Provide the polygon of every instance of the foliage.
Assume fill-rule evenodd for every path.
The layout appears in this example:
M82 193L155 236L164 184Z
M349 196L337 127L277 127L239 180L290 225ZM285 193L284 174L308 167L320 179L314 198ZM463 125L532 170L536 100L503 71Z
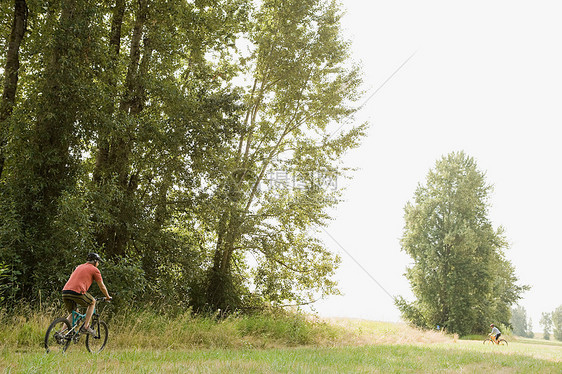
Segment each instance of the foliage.
M314 177L324 169L335 178L343 174L337 169L339 157L347 150L357 146L363 134L363 126L333 137L326 133L328 124L349 117L355 110L348 105L356 98L359 81L357 68L348 64L348 45L340 36L340 13L334 3L316 0L296 1L262 1L252 20L252 28L249 34L250 54L242 59L244 73L250 83L243 94L244 110L241 132L235 136L230 149L217 160L220 175L210 201L215 215L211 217L214 231L213 263L207 274L205 305L195 305L212 309L231 310L241 306L253 287L255 296L267 302L278 304L290 301L304 303L337 291L331 277L339 261L338 257L330 253L315 237L319 226L324 225L328 217L326 210L336 204L336 194ZM267 176L281 173L302 184L298 189ZM248 255L256 263L250 268L245 266Z
M555 339L562 341L562 305L558 307L557 307L553 313L552 314L553 334Z
M0 303L4 303L3 302L5 298L5 295L9 289L9 284L7 280L9 274L9 270L8 266L3 263L0 263Z
M8 276L8 266L3 263L0 263L0 303L2 303L3 302L5 298L4 294L8 288L7 282L5 280Z
M20 275L19 271L15 270L13 265L11 266L0 262L0 305L4 306L7 305L13 305L17 302L16 295L18 291L18 286L17 279L18 275Z
M450 332L465 334L485 331L490 322L507 324L510 316L509 306L517 300L526 287L517 285L513 265L503 256L508 244L502 228L494 229L488 217L489 207L489 197L492 187L486 183L484 173L479 171L474 160L463 152L455 152L441 158L427 176L427 185L418 185L413 203L409 202L405 208L405 227L401 242L402 248L415 262L407 270L406 276L410 282L416 301L408 302L399 296L396 302L405 319L421 327L430 328L440 325Z
M541 316L541 318L539 322L540 324L543 328L543 337L546 341L550 339L550 333L552 329L553 322L552 321L552 315L551 313L543 312Z
M341 38L340 10L335 2L326 0L287 1L213 0L190 1L172 0L56 0L47 2L18 0L0 5L0 66L3 94L0 104L0 262L11 267L0 279L0 297L36 301L40 296L56 299L73 268L91 251L99 252L106 261L101 269L110 292L118 292L117 306L147 301L177 309L193 306L199 309L252 310L265 304L304 303L338 291L332 277L340 259L315 238L316 230L329 220L328 209L336 205L340 193L319 181L318 174L329 175L332 180L347 175L339 160L347 150L357 147L364 132L364 125L331 135L329 127L352 118L360 84L359 69L349 61L349 43ZM300 189L274 188L268 174L282 171L299 181Z

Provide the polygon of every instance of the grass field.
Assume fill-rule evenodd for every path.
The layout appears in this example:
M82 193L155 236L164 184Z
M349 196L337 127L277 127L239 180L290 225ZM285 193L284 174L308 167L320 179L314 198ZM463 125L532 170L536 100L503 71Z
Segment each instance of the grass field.
M159 323L150 316L139 316L139 326L119 326L119 320L110 325L110 341L105 351L95 356L87 352L83 342L71 346L66 354L45 354L41 346L42 326L30 327L29 322L12 324L10 336L20 336L12 339L0 332L0 338L5 338L4 344L0 340L0 372L5 373L379 373L478 373L492 371L496 373L562 373L562 343L527 339L518 341L509 336L510 345L506 347L482 345L482 341L459 340L441 333L420 331L401 324L342 319L334 319L324 322L303 323L301 318L276 321L266 318L239 318L219 323L184 316L174 320L158 330Z
M515 342L505 349L498 347L485 347L479 342L461 342L456 343L414 344L387 344L329 348L329 347L316 348L312 347L262 349L200 349L180 350L110 349L97 355L88 354L83 347L73 346L67 354L49 355L37 349L26 351L4 351L0 357L0 370L9 373L225 373L365 373L388 372L398 373L457 372L478 373L490 371L497 373L562 373L561 348L544 352L545 346L534 346Z

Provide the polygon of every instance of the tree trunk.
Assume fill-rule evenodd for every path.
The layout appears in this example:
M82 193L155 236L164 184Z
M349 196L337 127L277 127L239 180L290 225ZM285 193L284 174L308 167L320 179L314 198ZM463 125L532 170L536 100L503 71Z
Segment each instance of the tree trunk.
M0 177L1 179L5 161L5 153L4 148L7 142L7 130L6 121L11 114L15 103L15 99L19 74L19 51L27 26L27 22L28 12L27 5L25 0L14 0L14 16L11 31L9 38L8 47L4 72L4 87L2 97L2 101L0 104Z
M238 213L233 208L228 212L224 213L219 224L217 243L213 261L213 267L209 270L209 275L207 291L207 304L213 310L232 311L239 306L237 301L239 296L235 290L236 285L231 273L232 257L234 251L235 245L239 238L240 226L240 218Z
M107 257L120 257L125 255L127 245L130 239L130 227L135 218L133 212L132 201L138 185L138 174L130 172L130 158L134 140L133 130L127 128L122 132L117 132L111 135L106 135L101 139L96 162L95 181L100 185L116 178L116 187L122 191L122 199L116 202L115 224L105 224L96 235L98 244L104 247ZM125 84L125 92L124 97L119 106L119 110L130 116L138 115L142 110L145 102L144 85L142 81L143 76L147 73L152 51L149 41L144 30L148 14L148 2L144 0L139 0L139 5L131 39L129 62ZM118 51L118 31L122 22L124 3L118 0L116 4L110 40L114 51ZM145 42L143 51L141 47L141 41Z
M125 0L116 0L115 5L113 12L112 21L109 44L112 49L113 57L113 62L117 61L120 52L121 38L121 32L125 10L126 9Z

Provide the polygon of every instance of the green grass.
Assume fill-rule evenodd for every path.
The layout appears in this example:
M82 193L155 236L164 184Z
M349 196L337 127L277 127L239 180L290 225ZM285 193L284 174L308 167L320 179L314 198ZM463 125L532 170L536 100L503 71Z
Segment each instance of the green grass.
M483 345L481 340L459 340L441 333L415 330L403 324L344 319L322 321L297 314L278 314L232 317L219 321L186 313L172 317L148 311L128 312L109 320L110 339L106 350L96 355L88 354L83 341L71 346L66 354L46 354L42 346L43 337L50 320L59 313L42 313L22 312L17 318L0 314L0 373L244 373L430 373L485 372L489 371L505 373L562 373L562 343L508 337L509 347Z
M462 344L447 343L412 345L378 345L351 347L321 348L308 347L292 348L254 349L148 350L141 349L119 350L110 349L98 355L88 354L83 347L73 346L67 354L49 355L37 350L16 352L4 350L0 358L0 371L11 373L95 373L99 372L112 373L223 373L227 372L238 373L365 373L388 372L392 373L471 372L477 373L488 371L507 373L559 373L562 369L562 362L554 360L535 358L509 348L505 350L495 349L501 347L484 347L476 341Z

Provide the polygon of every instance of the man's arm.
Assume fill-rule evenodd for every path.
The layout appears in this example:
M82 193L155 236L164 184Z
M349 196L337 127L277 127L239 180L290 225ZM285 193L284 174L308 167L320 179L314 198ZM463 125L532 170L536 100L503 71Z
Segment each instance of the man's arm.
M112 299L112 298L109 294L107 289L103 281L104 280L99 280L101 281L96 281L100 289L107 299Z

